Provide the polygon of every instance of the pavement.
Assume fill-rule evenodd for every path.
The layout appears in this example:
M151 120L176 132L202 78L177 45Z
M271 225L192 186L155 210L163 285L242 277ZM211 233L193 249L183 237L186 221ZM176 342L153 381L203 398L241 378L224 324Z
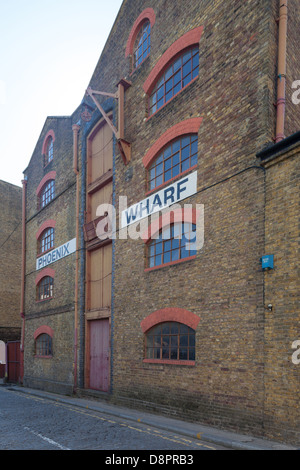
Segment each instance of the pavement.
M91 410L124 419L145 424L163 430L180 434L203 442L212 443L234 450L300 450L300 448L273 441L223 430L197 423L192 423L180 420L129 408L123 407L108 403L100 398L94 399L61 395L44 391L11 384L2 384L10 389L35 396L78 407Z

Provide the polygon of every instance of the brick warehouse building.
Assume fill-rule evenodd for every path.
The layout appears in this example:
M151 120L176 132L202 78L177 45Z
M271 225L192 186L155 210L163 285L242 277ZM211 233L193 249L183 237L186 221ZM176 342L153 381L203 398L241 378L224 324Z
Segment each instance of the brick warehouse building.
M26 201L26 215L23 219L24 228L26 235L26 249L23 256L24 285L21 314L24 326L21 342L21 349L24 353L24 371L23 384L31 387L44 388L66 392L73 389L74 309L74 299L76 244L76 177L72 170L72 122L70 117L49 117L46 121L29 164L24 173L23 194Z
M97 393L113 401L254 434L296 442L299 438L299 372L292 360L292 343L299 338L299 301L296 266L299 210L296 190L298 184L300 107L292 103L292 84L300 75L297 43L300 18L300 8L296 0L290 0L286 33L286 2L271 0L260 2L183 1L179 2L124 0L81 105L69 118L48 118L25 175L27 196L26 231L26 277L24 319L24 384L52 390ZM116 232L114 237L106 236L111 206L116 209ZM168 219L156 210L175 204L171 217L171 232L167 231ZM72 254L65 257L52 252L73 240ZM273 269L263 271L261 257L273 254ZM197 248L187 240L197 232ZM44 197L45 207L37 206L36 197ZM55 179L55 197L50 185Z
M8 374L8 365L9 359L12 363L12 353L8 358L8 343L10 343L11 352L18 346L21 337L20 298L21 266L22 236L22 189L19 187L0 180L0 257L1 261L0 274L0 381ZM12 377L12 372L9 377Z

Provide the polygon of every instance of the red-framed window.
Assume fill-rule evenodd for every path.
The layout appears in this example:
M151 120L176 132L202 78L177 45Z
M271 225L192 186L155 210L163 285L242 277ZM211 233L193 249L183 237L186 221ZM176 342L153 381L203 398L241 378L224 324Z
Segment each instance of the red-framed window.
M37 301L41 301L53 298L54 283L54 279L50 276L46 276L41 279L37 285Z
M150 53L151 45L151 28L150 21L146 20L142 25L138 34L135 42L133 54L134 68L135 69L141 64Z
M35 355L44 357L47 356L51 356L53 355L52 344L52 340L51 336L45 333L43 333L38 336L35 341Z
M55 180L49 180L44 186L39 196L39 207L42 208L46 206L48 204L54 199L55 195Z
M55 233L54 228L50 227L43 231L43 232L38 241L38 253L41 254L49 250L54 247L54 239Z
M149 97L149 116L154 113L170 100L193 80L199 75L199 47L194 46L187 49L175 58L170 65L168 65L156 83Z
M46 145L44 156L44 167L46 167L53 159L53 154L54 142L52 136L49 136L47 140Z
M185 135L166 145L148 169L147 176L148 174L147 189L152 190L166 182L176 177L182 173L188 170L197 164L198 146L198 138L197 134L193 134L189 135Z
M195 330L182 323L176 322L165 322L154 326L145 334L145 359L149 360L168 361L195 361Z
M156 238L147 243L147 267L152 268L176 262L191 257L196 256L196 225L189 222L183 222L181 223L175 223L165 227L161 230Z

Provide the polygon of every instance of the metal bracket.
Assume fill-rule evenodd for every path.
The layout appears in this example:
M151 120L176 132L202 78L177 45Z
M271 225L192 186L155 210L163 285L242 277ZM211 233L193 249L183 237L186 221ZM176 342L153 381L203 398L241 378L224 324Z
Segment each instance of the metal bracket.
M101 113L103 117L111 129L115 136L117 140L118 146L125 165L127 165L131 159L131 144L124 139L124 94L125 90L131 86L131 83L124 79L122 79L118 84L118 90L115 94L94 90L90 87L87 88L86 93L93 101ZM96 98L95 95L107 96L118 100L118 129L116 128L111 120L103 109L99 102Z

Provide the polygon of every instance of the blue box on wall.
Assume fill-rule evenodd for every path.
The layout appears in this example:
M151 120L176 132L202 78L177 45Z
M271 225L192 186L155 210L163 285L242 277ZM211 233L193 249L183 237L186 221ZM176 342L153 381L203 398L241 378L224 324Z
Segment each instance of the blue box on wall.
M274 255L265 255L261 257L262 268L263 270L268 269L273 269L274 267Z

